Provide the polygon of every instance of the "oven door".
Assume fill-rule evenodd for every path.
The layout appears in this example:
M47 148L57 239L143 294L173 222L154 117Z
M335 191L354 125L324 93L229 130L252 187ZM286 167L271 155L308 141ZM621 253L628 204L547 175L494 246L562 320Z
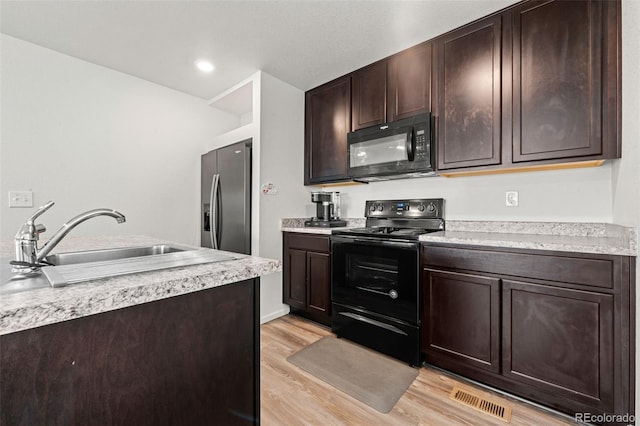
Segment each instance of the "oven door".
M365 310L418 325L418 280L419 244L415 242L390 241L377 238L336 236L331 236L332 264L332 302Z

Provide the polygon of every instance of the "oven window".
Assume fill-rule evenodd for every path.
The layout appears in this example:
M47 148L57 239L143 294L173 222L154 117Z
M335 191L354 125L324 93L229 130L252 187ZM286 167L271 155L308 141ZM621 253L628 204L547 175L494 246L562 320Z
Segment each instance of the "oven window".
M375 257L359 254L347 254L347 286L374 293L387 294L392 290L397 290L399 277L398 270L398 260L394 258L389 258Z

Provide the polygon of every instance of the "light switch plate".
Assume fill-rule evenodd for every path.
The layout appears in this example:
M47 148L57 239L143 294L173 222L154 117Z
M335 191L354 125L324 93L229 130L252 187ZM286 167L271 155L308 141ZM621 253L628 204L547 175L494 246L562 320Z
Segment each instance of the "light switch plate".
M507 191L506 194L506 206L509 207L517 207L518 205L518 192L516 191Z
M33 207L33 191L9 191L9 208L29 208Z

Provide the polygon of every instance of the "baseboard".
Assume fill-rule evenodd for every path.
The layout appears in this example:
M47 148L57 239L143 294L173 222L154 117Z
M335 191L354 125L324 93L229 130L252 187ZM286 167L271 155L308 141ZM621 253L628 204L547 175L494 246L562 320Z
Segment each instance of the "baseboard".
M280 317L284 316L288 314L290 310L288 306L284 308L276 311L260 317L260 324L263 324L273 320Z

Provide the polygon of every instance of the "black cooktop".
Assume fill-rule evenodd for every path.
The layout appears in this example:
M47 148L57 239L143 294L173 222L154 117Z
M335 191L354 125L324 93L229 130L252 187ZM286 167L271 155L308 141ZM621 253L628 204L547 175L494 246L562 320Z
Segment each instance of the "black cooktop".
M365 207L366 227L340 230L333 230L332 235L369 237L387 239L418 240L420 235L445 230L444 215L444 199L408 199L406 200L367 200Z

